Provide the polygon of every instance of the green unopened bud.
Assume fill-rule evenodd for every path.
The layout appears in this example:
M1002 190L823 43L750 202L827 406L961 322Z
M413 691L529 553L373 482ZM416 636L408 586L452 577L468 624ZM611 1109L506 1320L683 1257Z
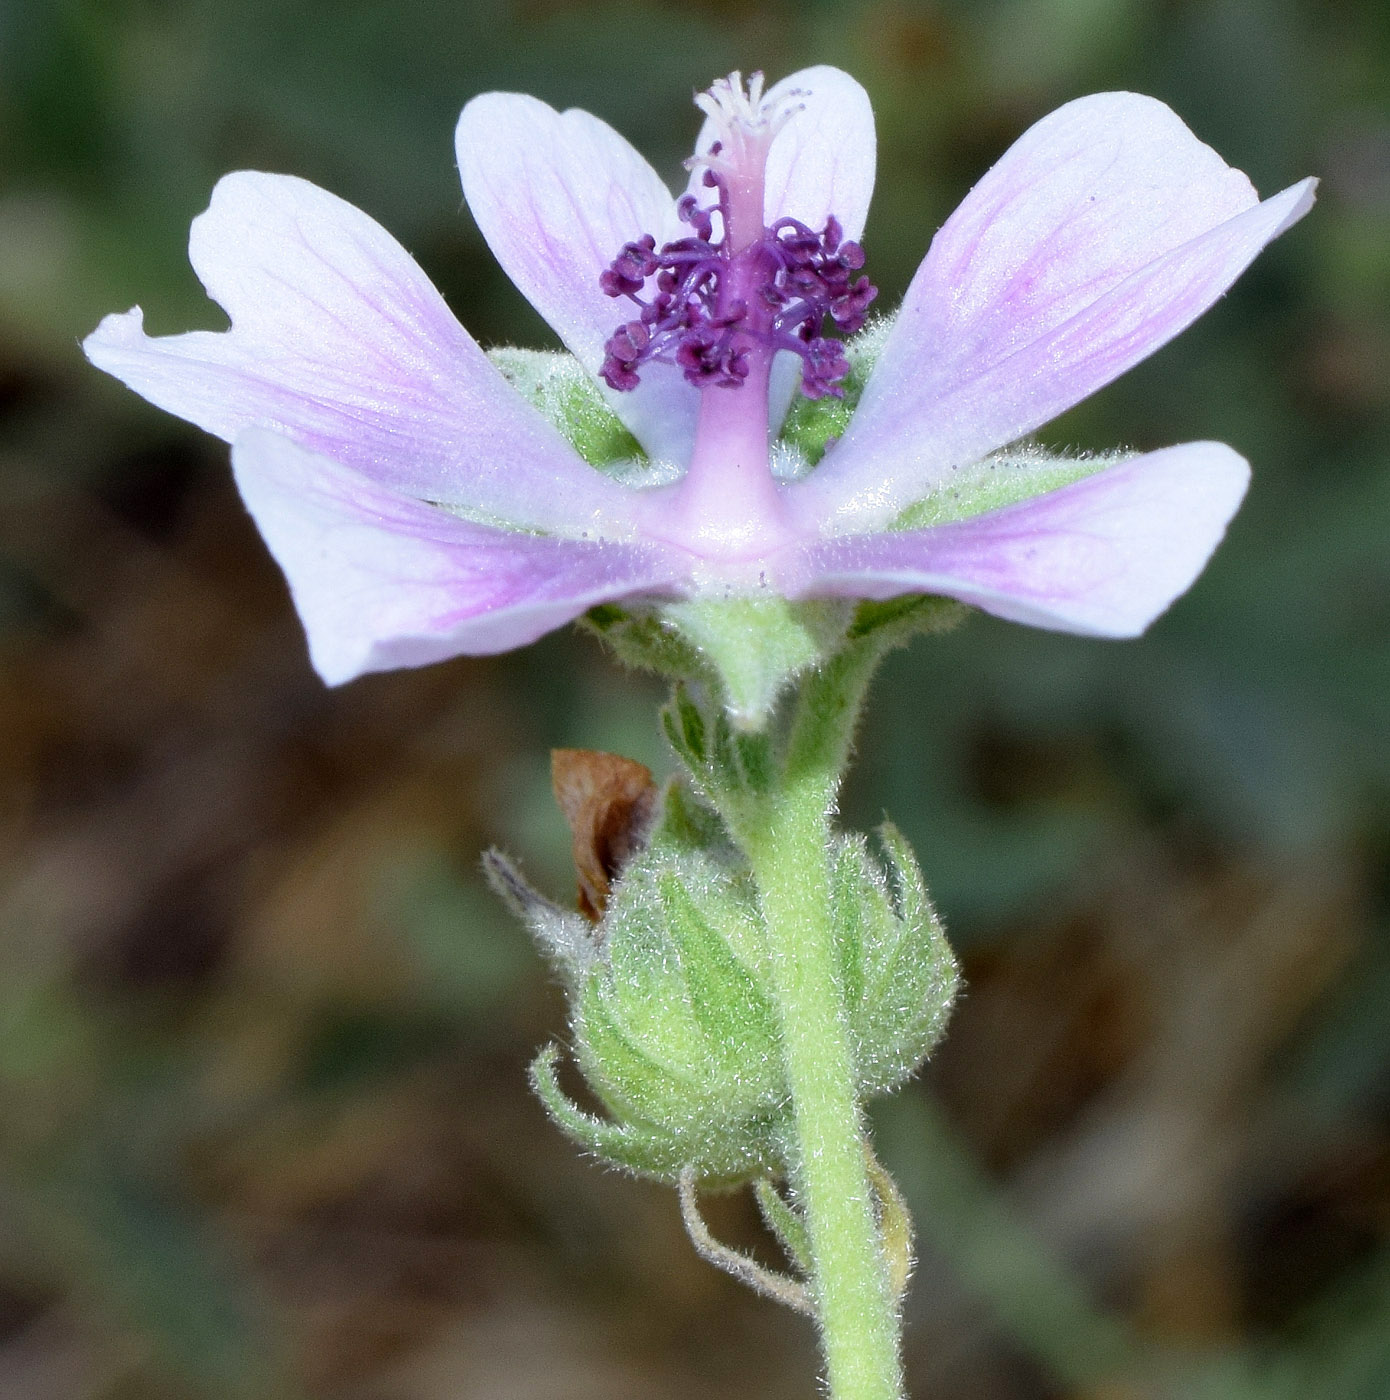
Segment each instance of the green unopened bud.
M709 858L655 846L628 869L601 924L602 952L574 999L573 1020L574 1053L589 1085L617 1121L645 1130L671 1149L671 1177L687 1166L704 1178L741 1178L778 1161L777 1123L786 1098L774 1012L759 971L763 944L761 924L750 895Z
M864 1099L897 1088L916 1070L941 1038L959 983L958 969L910 848L896 828L887 822L878 830L885 864L875 861L861 836L837 836L832 858L832 904L842 992L855 1045L858 1086Z
M674 1183L686 1171L703 1180L734 1182L783 1169L787 1095L778 1022L766 980L766 932L750 878L708 809L679 785L671 786L652 842L625 867L596 926L530 893L506 863L491 856L494 881L523 913L564 976L570 993L573 1054L588 1086L606 1112L603 1117L585 1112L560 1088L556 1046L543 1053L532 1071L538 1092L559 1124L589 1150L615 1164ZM957 968L913 857L897 829L887 824L879 831L882 859L858 836L838 836L830 853L838 980L853 1041L858 1092L863 1099L897 1088L921 1064L940 1038L958 986Z
M568 913L532 891L503 857L490 853L485 863L495 886L527 922L564 979L569 995L574 1060L607 1116L588 1114L571 1100L558 1083L559 1049L551 1046L533 1065L535 1087L554 1118L581 1144L610 1162L676 1183L684 1172L705 1180L737 1181L781 1168L781 1127L787 1101L775 1012L766 988L764 926L746 867L724 835L716 814L675 783L664 792L658 817L642 826L642 842L613 870L596 923ZM604 788L595 801L607 811L619 759L565 751L557 756L557 786L577 839L590 828L574 802L572 772L582 764L586 789Z
M596 1154L625 1167L674 1182L687 1170L706 1180L736 1181L779 1167L782 1154L780 1128L786 1100L775 1014L761 972L764 939L757 907L745 877L718 856L688 848L683 837L694 834L691 803L677 799L653 844L626 867L593 934L593 953L571 991L573 1053L589 1087L607 1111L607 1121L584 1113L564 1095L556 1079L554 1051L542 1056L535 1068L536 1087L560 1125Z

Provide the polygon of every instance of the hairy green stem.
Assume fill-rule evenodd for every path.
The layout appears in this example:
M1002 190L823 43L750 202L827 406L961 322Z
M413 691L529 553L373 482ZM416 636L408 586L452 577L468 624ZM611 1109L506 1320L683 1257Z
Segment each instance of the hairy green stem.
M752 865L767 929L773 989L778 1005L785 1065L793 1100L792 1179L808 1227L814 1271L813 1288L832 1400L902 1400L896 1306L870 1178L848 1021L836 970L829 869L831 818L862 697L877 658L877 649L863 644L842 651L805 681L790 732L782 781L771 796L742 812L736 833Z

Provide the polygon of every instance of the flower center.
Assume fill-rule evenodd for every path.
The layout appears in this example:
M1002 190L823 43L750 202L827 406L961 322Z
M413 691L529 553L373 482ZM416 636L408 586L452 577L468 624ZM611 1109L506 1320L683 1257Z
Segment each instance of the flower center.
M608 341L601 375L614 390L634 390L648 362L674 363L702 393L694 441L683 478L651 499L652 529L708 561L724 582L742 577L797 535L769 461L769 400L774 358L782 351L799 356L801 391L809 397L840 396L849 365L839 341L826 331L850 333L860 328L877 289L860 272L865 256L832 215L819 232L790 216L767 222L765 188L768 159L779 131L801 110L799 91L765 100L759 73L745 86L737 72L694 99L710 120L716 138L690 161L713 196L684 195L676 211L690 233L659 248L650 233L625 245L599 279L604 293L635 305L638 315L620 326Z
M763 190L767 154L777 133L796 110L794 93L776 104L762 101L762 74L754 74L745 93L737 73L695 98L720 133L708 151L689 163L704 166L703 184L717 195L708 208L692 193L681 198L676 212L692 233L658 248L651 233L625 245L599 279L607 296L626 299L638 308L639 316L619 326L606 345L601 375L615 391L637 388L643 363L660 361L679 365L688 381L700 388L742 388L749 380L757 358L769 359L779 350L794 352L802 359L801 390L809 399L844 395L840 383L850 369L838 338L825 332L827 320L835 334L851 334L861 328L877 290L861 271L865 258L859 243L844 239L841 226L833 214L819 232L789 216L764 225Z

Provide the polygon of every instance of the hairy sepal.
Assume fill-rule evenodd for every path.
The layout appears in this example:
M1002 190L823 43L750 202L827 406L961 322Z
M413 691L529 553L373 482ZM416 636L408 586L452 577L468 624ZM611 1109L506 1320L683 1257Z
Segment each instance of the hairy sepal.
M667 477L650 463L638 442L604 400L598 386L572 354L502 347L489 351L489 358L506 380L557 428L587 463L626 483L636 485L657 484Z
M836 598L794 602L769 593L693 599L664 606L660 613L701 659L703 672L715 676L724 709L734 727L747 733L765 730L779 699L797 677L826 660L843 645L855 606L850 600Z
M560 1125L598 1155L628 1169L674 1181L685 1168L704 1180L738 1181L780 1166L781 1121L787 1100L775 1015L762 971L763 937L759 915L744 878L715 857L690 851L667 823L616 886L598 933L602 953L577 989L572 1002L572 1040L575 1062L609 1117L602 1119L555 1099L560 1088L552 1073L537 1080L543 1099Z
M895 826L886 822L878 831L883 860L874 858L865 839L857 835L838 836L831 854L832 906L841 989L854 1042L860 1093L864 1099L898 1088L924 1061L942 1036L959 984L958 969L910 848Z
M891 525L892 530L910 530L950 524L1020 503L1065 487L1128 460L1135 454L1122 452L1068 456L1025 442L989 455L979 461L958 467L924 497L910 504Z

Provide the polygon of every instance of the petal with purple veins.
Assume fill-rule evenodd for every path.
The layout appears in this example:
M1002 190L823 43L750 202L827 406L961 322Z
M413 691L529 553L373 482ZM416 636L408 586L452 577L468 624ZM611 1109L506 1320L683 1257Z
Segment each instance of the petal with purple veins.
M599 278L626 245L650 233L659 246L682 233L670 192L650 165L623 137L599 119L579 109L559 112L533 97L508 93L488 93L471 100L463 110L456 130L456 149L464 194L474 218L502 268L595 379L605 358L604 342L635 313L631 301L611 298L600 288ZM628 392L604 391L613 409L651 456L684 463L688 459L698 407L698 393L673 365L645 365L640 386Z
M683 567L671 554L652 544L585 541L514 532L477 524L390 490L358 472L265 430L252 430L235 440L232 462L243 499L285 575L308 638L313 665L325 682L336 685L368 672L423 665L461 654L489 654L525 645L598 604L641 594L668 594L682 592Z
M1249 180L1201 143L1163 103L1133 94L1111 92L1073 101L1029 129L980 182L934 238L844 439L800 490L804 510L835 529L863 529L887 522L953 467L984 455L1045 423L1155 351L1210 307L1264 246L1311 207L1313 181L1305 181L1260 204Z
M632 504L622 488L585 464L557 432L505 382L401 245L362 211L305 181L286 176L241 171L223 178L190 232L190 258L206 289L230 316L231 329L154 338L145 335L140 310L106 317L83 345L90 360L156 404L229 441L251 427L271 428L390 487L516 523L579 535L589 531L626 532Z
M882 599L909 592L951 596L1008 620L1060 631L1114 638L1137 636L1191 585L1220 541L1245 492L1250 472L1243 458L1221 443L1197 442L1145 454L1047 494L968 519L919 530L839 536L804 547L784 583L789 597L844 596Z

